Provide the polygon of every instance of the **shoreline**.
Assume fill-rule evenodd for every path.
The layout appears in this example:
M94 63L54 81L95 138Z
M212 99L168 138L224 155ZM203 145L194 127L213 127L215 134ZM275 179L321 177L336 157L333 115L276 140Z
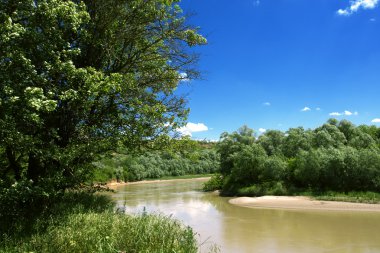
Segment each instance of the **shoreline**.
M296 197L286 196L265 196L261 197L241 197L230 199L229 203L233 205L250 208L271 209L301 210L320 211L350 211L373 212L380 212L380 204L355 203L349 202L330 201L326 201L314 200L308 197L300 196Z
M128 185L143 184L158 183L163 182L182 181L206 181L210 179L212 177L197 177L195 178L191 178L165 179L164 179L144 180L132 182L115 182L115 181L107 183L106 186L112 188L110 187L115 187Z

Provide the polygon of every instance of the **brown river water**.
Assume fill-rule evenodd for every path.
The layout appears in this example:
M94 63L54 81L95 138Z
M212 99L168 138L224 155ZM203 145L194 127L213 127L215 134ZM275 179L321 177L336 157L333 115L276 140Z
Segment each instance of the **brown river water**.
M336 211L321 211L257 209L236 206L228 203L229 198L220 197L212 193L205 193L200 191L204 180L191 180L187 181L166 181L144 184L133 184L116 187L117 192L112 195L120 206L125 206L126 212L131 213L151 212L171 215L187 225L191 226L198 235L198 240L201 245L201 252L206 252L210 245L217 244L221 252L242 253L248 252L257 253L270 253L274 252L289 253L318 253L322 252L331 253L359 253L380 252L380 213L368 212Z

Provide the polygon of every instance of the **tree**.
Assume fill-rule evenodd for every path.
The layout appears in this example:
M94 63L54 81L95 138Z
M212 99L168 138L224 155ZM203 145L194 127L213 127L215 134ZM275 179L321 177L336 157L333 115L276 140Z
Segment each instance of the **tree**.
M234 160L233 155L238 152L242 150L245 146L253 144L255 141L254 131L246 126L244 125L237 130L230 134L226 132L222 133L220 139L219 143L217 145L217 149L220 156L220 170L221 174L225 175L230 174L232 169L234 165L233 162Z
M282 153L281 149L285 138L285 134L282 132L278 130L269 130L259 137L258 142L266 151L268 155L281 154L283 154Z
M344 134L348 142L349 141L353 138L354 135L355 125L350 122L351 121L345 120L341 120L338 125L339 130Z
M365 125L361 125L357 127L357 129L364 133L366 133L370 135L377 143L378 145L380 142L380 128L379 128L374 125L369 126Z
M311 148L313 133L309 130L304 131L303 127L300 127L296 128L290 128L286 133L286 137L284 141L282 146L283 148L283 154L288 157L295 157L299 151L304 150L308 150Z
M197 28L188 25L176 0L141 0L79 1L40 0L36 1L0 1L0 79L2 83L0 90L0 154L2 162L0 169L1 178L7 178L8 186L16 180L25 179L38 183L54 182L54 187L60 189L76 185L85 179L97 155L114 148L122 142L131 152L184 123L188 111L185 105L185 99L173 93L181 80L195 78L199 74L194 67L197 57L189 48L207 43L205 38L200 35Z
M355 129L355 133L354 137L352 137L349 143L349 145L356 148L356 149L365 148L369 148L371 147L376 148L376 141L368 134L359 130L360 129Z
M237 183L241 185L248 185L254 183L258 183L263 170L263 165L267 157L265 150L259 145L255 143L243 146L241 150L232 156L233 162L233 167L231 171L231 179Z
M228 195L236 195L291 194L298 190L327 191L380 191L380 156L378 142L379 127L373 126L365 126L355 127L351 122L343 120L340 122L330 119L327 123L313 130L305 130L301 127L291 128L285 133L273 130L268 131L255 140L253 133L246 127L236 132L222 134L221 140L218 144L218 152L221 158L221 178L217 185L221 190L221 194Z
M338 147L346 144L347 142L345 135L335 126L337 125L329 124L325 124L320 127L319 127L314 130L313 141L314 146L319 147Z

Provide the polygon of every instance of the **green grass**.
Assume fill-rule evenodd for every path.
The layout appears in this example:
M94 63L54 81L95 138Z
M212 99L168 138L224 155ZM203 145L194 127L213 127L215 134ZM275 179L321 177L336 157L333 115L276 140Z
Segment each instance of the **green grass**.
M89 212L91 213L78 213L69 215L66 220L62 224L51 226L44 232L34 234L25 241L16 241L8 240L4 248L0 252L44 252L48 253L95 252L113 253L118 252L181 252L186 253L197 252L197 244L195 239L195 235L191 228L185 227L180 223L168 217L157 215L153 215L133 216L108 212L98 213Z
M109 197L81 192L67 192L65 196L56 200L50 207L48 213L37 214L25 224L19 224L28 227L33 227L26 233L20 233L18 228L14 233L0 235L0 252L15 253L27 252L66 253L76 252L81 253L100 252L104 253L139 252L154 252L161 253L181 252L185 253L198 252L199 245L196 240L197 236L190 227L186 227L180 222L170 217L156 214L128 215L114 212L114 204ZM209 249L217 252L214 247Z
M338 192L334 192L328 191L330 192L314 193L310 194L309 196L317 200L332 201L350 202L359 203L361 203L380 204L380 193L372 192L350 192L344 193Z

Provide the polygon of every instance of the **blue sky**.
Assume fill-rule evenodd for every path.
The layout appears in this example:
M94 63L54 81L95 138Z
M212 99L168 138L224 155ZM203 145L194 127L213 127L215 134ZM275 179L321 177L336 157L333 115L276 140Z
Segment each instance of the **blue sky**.
M197 13L189 19L190 23L201 27L201 33L207 37L209 44L199 49L201 56L199 67L203 72L204 80L196 80L182 86L178 92L183 93L189 92L189 106L191 110L188 120L190 124L181 130L185 133L191 134L194 139L219 139L220 133L234 131L245 124L256 130L277 129L285 131L291 127L315 128L330 118L347 119L356 124L379 124L380 114L380 0L240 0L234 1L218 0L182 0L181 6L186 13Z

